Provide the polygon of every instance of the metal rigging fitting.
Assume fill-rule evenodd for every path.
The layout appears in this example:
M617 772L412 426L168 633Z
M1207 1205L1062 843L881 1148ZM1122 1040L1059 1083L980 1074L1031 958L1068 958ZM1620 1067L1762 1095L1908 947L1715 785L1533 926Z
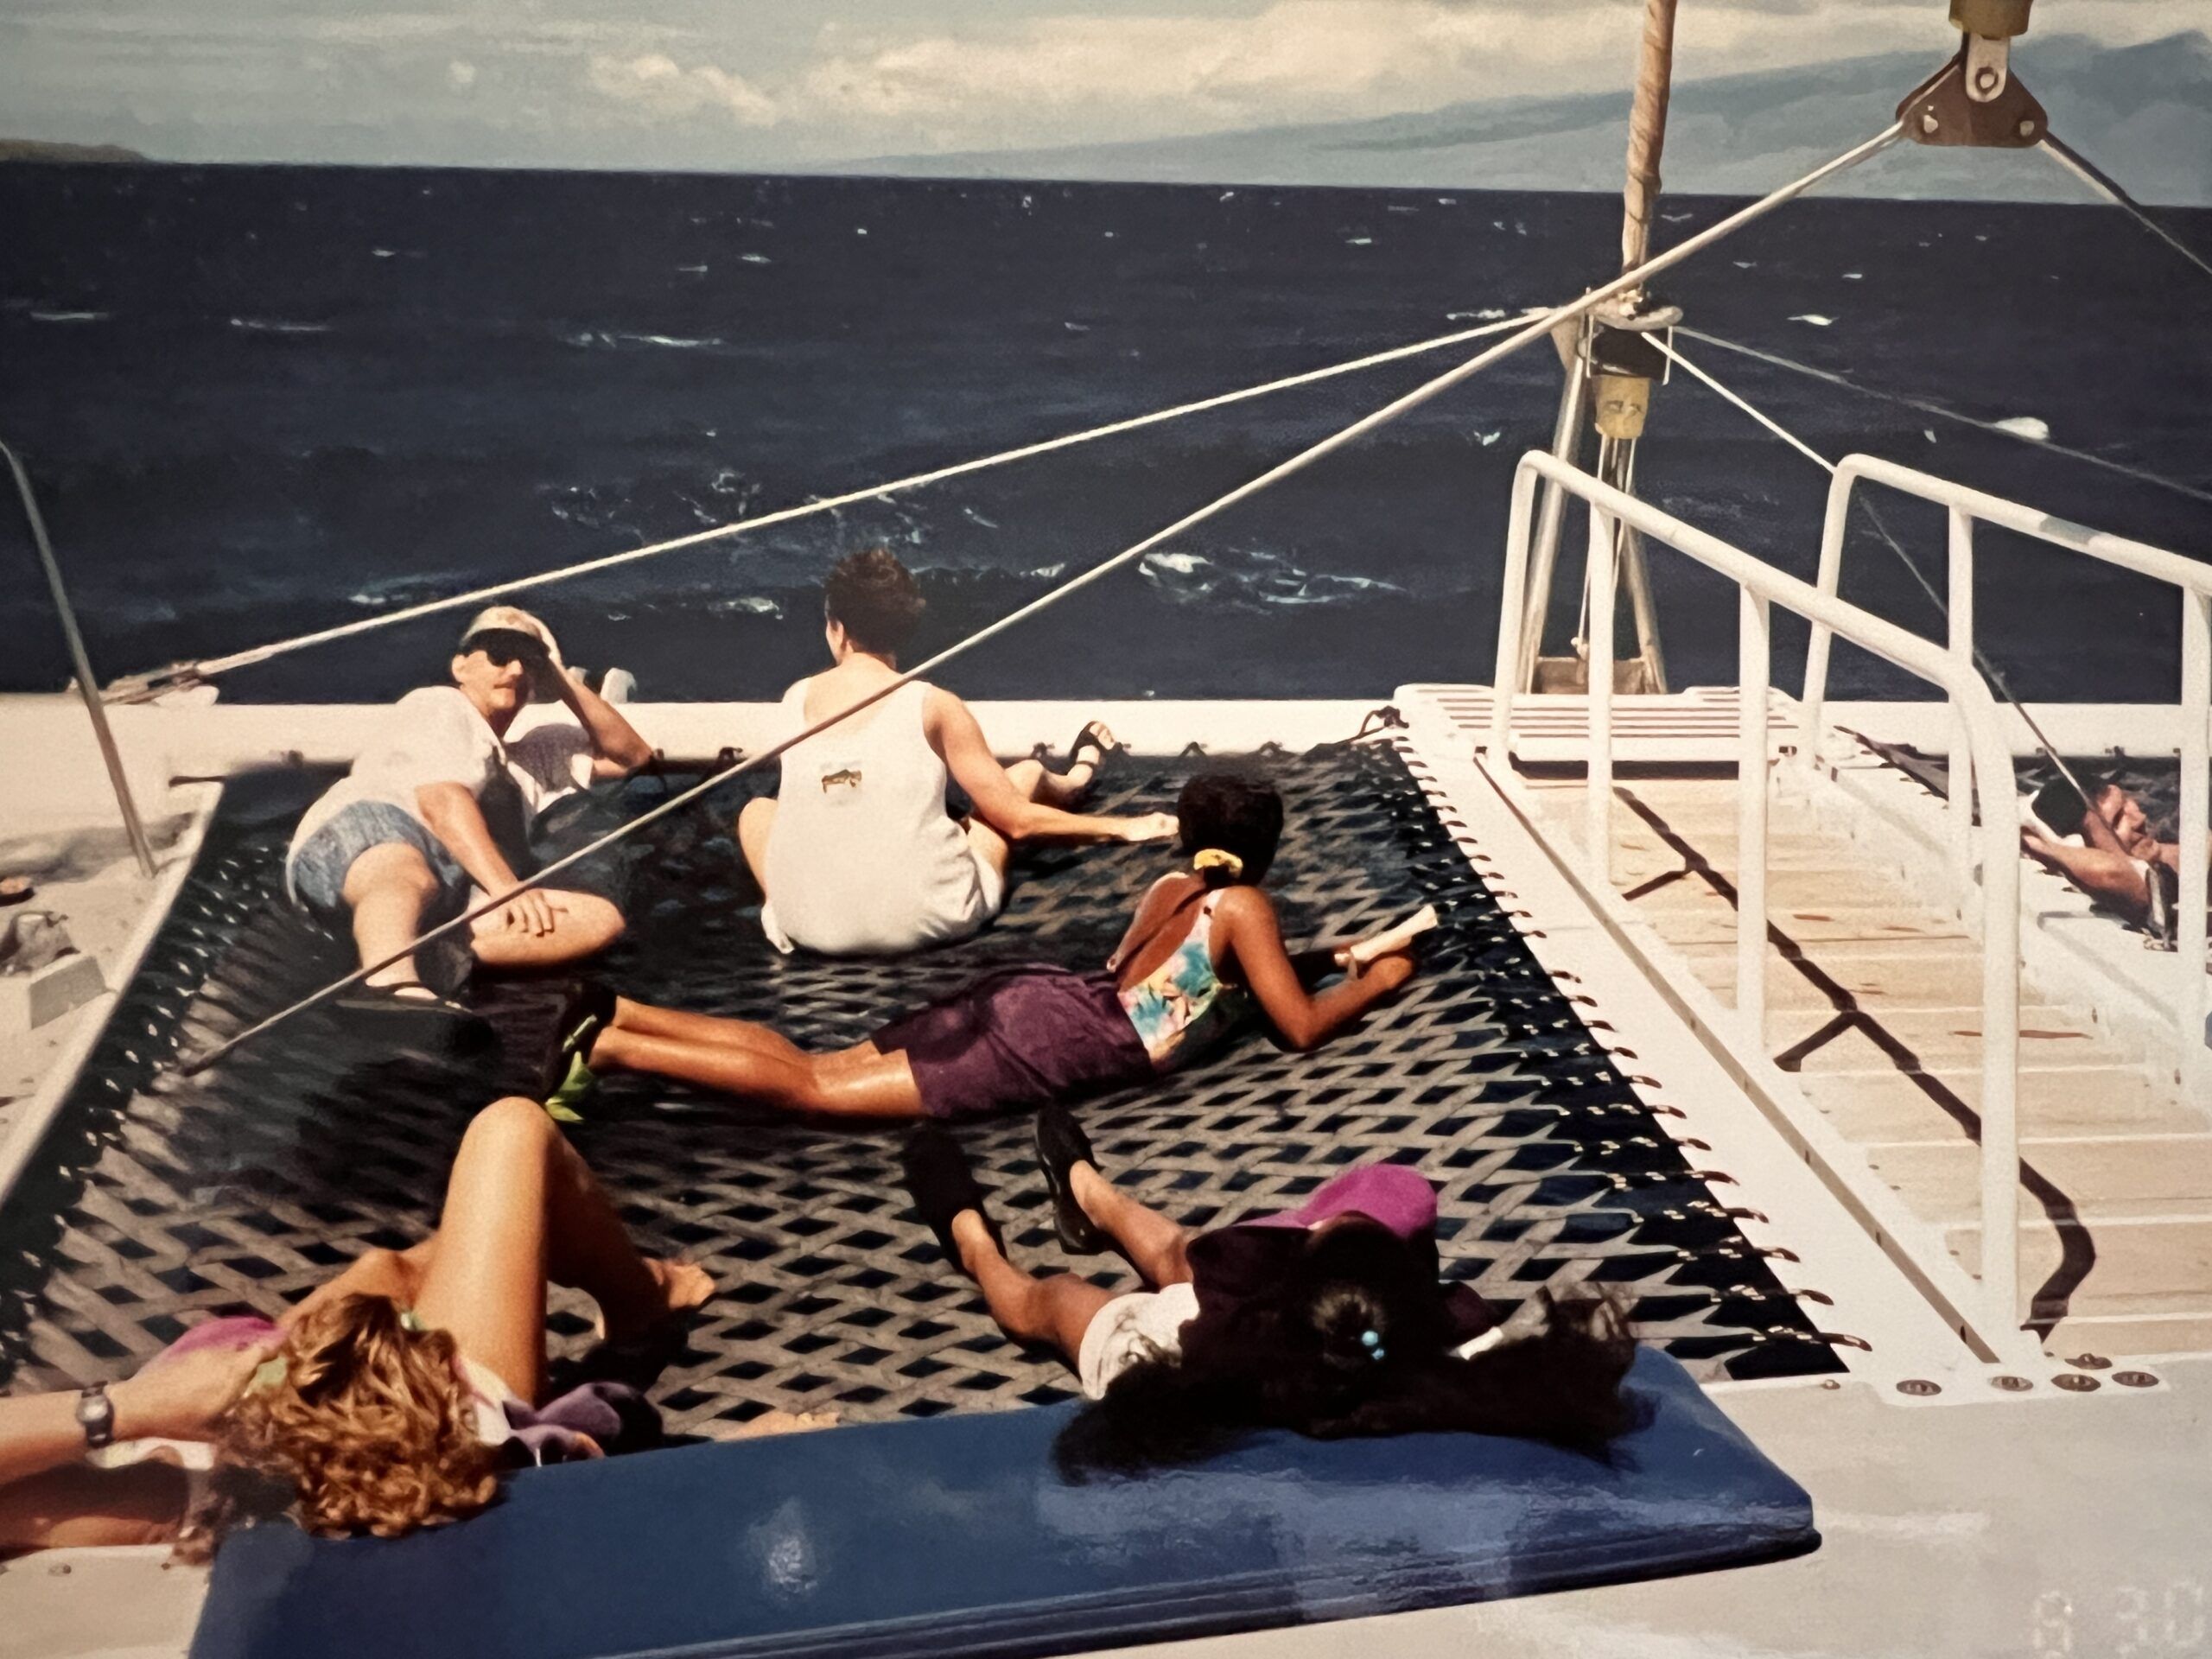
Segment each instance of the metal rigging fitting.
M2043 106L2008 70L2006 39L1968 33L1958 54L1906 97L1897 108L1905 137L1922 144L1943 147L2029 148L2041 142L2048 130L2048 118ZM2019 8L2024 23L2024 4Z
M2031 0L1950 0L1949 20L1964 35L1964 83L1968 98L1977 103L1990 103L2005 90L2009 78L2009 46L2012 39L2028 31Z
M1585 353L1593 422L1602 438L1634 439L1643 436L1655 384L1665 384L1671 369L1671 360L1650 337L1670 329L1682 319L1680 307L1651 305L1632 315L1610 311L1600 313L1587 337Z

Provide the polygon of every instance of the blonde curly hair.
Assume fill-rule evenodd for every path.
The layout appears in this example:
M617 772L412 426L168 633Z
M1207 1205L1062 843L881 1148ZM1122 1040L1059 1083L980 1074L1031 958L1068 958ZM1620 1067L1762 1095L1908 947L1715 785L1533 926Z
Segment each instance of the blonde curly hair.
M255 1516L287 1513L308 1533L328 1536L365 1532L388 1538L474 1515L493 1502L497 1490L495 1452L478 1440L473 1400L450 1333L410 1327L399 1306L385 1296L355 1294L337 1298L287 1332L280 1352L285 1375L272 1386L251 1389L230 1409L222 1426L209 1500L187 1520L177 1550L187 1560L207 1560L229 1529Z

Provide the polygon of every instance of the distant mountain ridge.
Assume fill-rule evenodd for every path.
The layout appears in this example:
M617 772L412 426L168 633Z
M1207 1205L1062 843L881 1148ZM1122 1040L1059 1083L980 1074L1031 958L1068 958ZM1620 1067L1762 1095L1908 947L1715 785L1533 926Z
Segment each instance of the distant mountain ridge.
M114 144L86 145L0 137L0 162L142 162L148 159L138 151Z
M1621 186L1630 93L1471 101L1417 114L1129 143L891 158L823 169L845 173L1197 183L1618 191ZM1665 188L1675 194L1758 194L1878 130L1903 96L1939 65L1924 52L1894 52L1800 67L1681 81L1673 90L1665 153ZM2050 113L2053 130L2146 202L2212 207L2212 38L2193 30L2133 47L2107 49L2080 35L2029 38L2014 53L2015 67ZM1827 186L1824 194L1917 198L2079 200L2086 188L2039 154L1942 149L1907 144Z

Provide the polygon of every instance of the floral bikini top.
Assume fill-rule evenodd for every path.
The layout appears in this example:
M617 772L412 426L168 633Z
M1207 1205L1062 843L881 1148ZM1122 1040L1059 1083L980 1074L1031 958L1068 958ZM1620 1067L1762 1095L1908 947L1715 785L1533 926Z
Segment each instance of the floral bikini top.
M1118 991L1120 1003L1156 1068L1166 1070L1215 1043L1228 1033L1248 1011L1250 998L1243 988L1227 984L1219 977L1211 954L1211 931L1218 891L1207 893L1182 943L1161 964L1137 982ZM1117 967L1122 958L1118 952L1109 967Z

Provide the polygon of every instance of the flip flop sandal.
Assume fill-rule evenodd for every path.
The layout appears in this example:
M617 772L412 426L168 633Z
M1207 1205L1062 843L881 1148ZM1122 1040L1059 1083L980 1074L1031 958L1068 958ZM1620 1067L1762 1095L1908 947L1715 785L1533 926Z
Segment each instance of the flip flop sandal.
M595 1093L598 1079L587 1060L597 1036L613 1023L614 994L603 986L590 982L580 986L569 1018L568 1028L541 1080L541 1096L547 1115L557 1122L570 1123L584 1121L576 1108Z
M0 906L10 906L26 901L35 893L35 886L29 877L22 875L0 876Z
M348 1021L378 1029L378 1041L404 1047L410 1033L435 1033L435 1046L449 1051L472 1047L492 1041L494 1033L489 1022L480 1013L429 991L414 981L386 987L363 987L332 1001L331 1007ZM422 995L403 995L410 985Z

